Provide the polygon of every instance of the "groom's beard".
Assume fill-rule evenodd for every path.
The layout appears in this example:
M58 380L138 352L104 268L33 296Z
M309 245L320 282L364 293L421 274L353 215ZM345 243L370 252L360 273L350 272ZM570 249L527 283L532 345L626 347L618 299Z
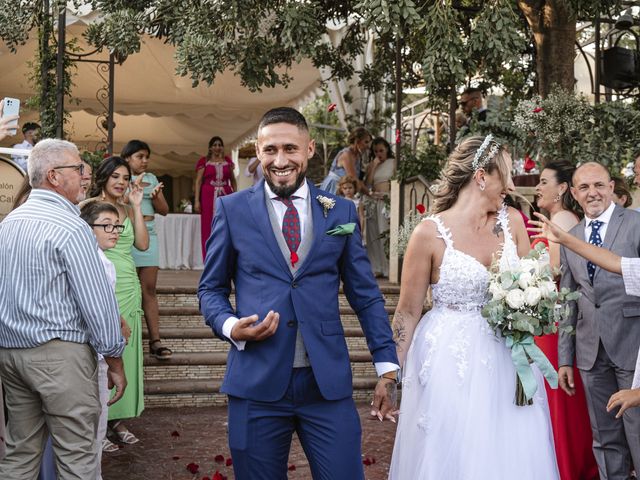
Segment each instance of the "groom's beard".
M298 176L294 185L285 186L279 185L274 184L270 176L266 175L265 180L274 194L281 198L288 198L299 189L302 184L305 180L306 170L301 172Z

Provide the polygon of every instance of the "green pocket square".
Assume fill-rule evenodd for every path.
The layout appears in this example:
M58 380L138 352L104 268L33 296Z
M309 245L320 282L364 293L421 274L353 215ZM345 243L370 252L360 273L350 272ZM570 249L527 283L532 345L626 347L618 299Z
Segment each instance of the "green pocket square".
M350 235L354 232L356 225L355 223L349 223L345 224L339 225L333 229L327 231L326 234L333 236Z

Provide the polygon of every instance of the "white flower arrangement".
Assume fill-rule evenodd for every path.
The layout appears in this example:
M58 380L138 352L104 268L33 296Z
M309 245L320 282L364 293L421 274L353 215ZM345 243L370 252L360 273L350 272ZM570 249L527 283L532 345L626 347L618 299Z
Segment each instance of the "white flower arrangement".
M192 205L191 203L188 199L184 198L183 199L182 198L178 207L179 211L186 213L191 213L192 211Z
M557 333L557 323L570 315L570 307L567 302L576 300L581 294L564 289L557 291L554 279L554 272L548 262L548 255L543 244L537 244L512 270L502 271L493 266L488 289L492 299L482 308L482 314L496 334L504 339L507 346L511 351L517 374L516 405L530 405L537 388L537 383L529 364L535 361L552 388L557 388L557 373L547 358L535 344L533 337Z
M520 101L515 109L513 121L516 127L533 135L539 143L555 144L562 141L569 135L578 134L585 130L585 119L589 118L590 108L587 98L558 90L554 90L544 99L538 95L530 99Z
M328 211L332 209L335 205L335 199L330 198L322 195L318 195L316 198L323 208L323 213L325 218L327 218Z
M414 211L412 210L405 216L396 236L396 241L397 251L400 257L403 257L408 245L412 233L416 226L422 222L428 215L423 205L419 204Z

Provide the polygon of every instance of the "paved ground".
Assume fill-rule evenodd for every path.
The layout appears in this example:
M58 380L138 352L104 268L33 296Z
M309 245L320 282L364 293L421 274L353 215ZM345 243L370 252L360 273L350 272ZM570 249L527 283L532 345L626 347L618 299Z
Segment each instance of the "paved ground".
M225 464L230 455L226 438L226 409L221 407L205 408L159 408L146 410L140 418L128 421L127 426L141 439L138 444L125 446L117 452L103 455L103 480L201 480L205 478L211 480L234 479L233 468ZM358 404L363 430L363 457L366 480L386 480L395 432L395 425L389 422L382 423L370 417L367 405ZM289 478L293 480L311 479L309 467L299 442L295 439L291 450ZM186 467L190 464L198 464L198 473L190 473ZM213 477L217 471L225 477Z

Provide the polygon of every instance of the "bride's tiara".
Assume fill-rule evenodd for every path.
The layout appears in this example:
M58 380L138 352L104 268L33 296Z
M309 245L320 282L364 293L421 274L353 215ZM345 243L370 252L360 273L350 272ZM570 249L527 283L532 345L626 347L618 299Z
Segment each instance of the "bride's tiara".
M484 168L496 155L500 149L500 145L494 138L492 134L488 134L481 145L478 149L475 155L472 163L472 167L474 171L476 171L481 168Z

